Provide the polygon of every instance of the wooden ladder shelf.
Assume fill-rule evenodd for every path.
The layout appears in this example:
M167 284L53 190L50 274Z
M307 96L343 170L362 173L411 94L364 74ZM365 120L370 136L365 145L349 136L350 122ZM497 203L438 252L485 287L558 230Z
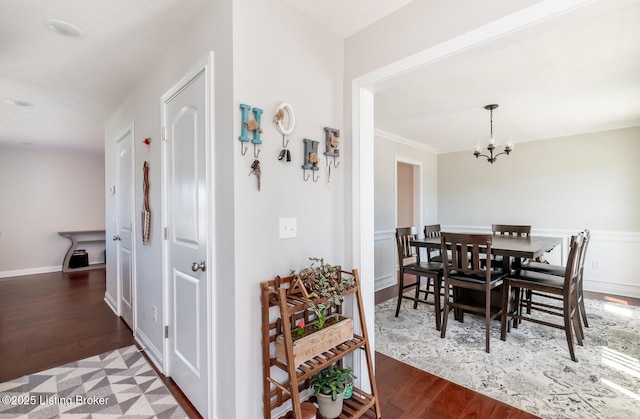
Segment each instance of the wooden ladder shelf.
M294 363L292 331L301 319L307 324L313 320L311 312L307 310L309 299L296 287L296 277L277 277L272 281L261 282L262 325L263 381L264 419L271 419L272 411L291 399L292 408L287 417L301 419L300 392L310 387L312 376L337 362L341 363L345 356L359 349L365 352L371 394L354 387L352 397L344 401L343 411L339 418L358 418L363 416L380 419L381 415L365 318L360 288L360 282L357 269L352 271L340 271L342 275L353 275L354 286L347 291L345 296L353 295L357 304L359 323L362 336L354 334L353 337L296 365ZM286 363L278 361L275 353L276 339L283 335ZM332 308L332 313L341 314L341 306ZM286 374L278 373L272 375L273 369L282 370ZM324 301L320 298L312 299L318 304ZM274 322L270 320L272 316L278 316Z

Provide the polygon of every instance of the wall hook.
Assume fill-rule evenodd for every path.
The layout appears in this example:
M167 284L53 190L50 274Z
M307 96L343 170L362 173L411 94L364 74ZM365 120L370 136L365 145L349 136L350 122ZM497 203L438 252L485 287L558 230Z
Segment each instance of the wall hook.
M243 148L242 143L240 143L241 145L241 154L242 156L246 155L248 149L249 148L245 145Z
M304 163L301 167L303 170L303 178L306 182L310 176L306 176L306 170L310 170L313 172L319 171L318 162L318 157L317 153L318 141L314 141L309 139L304 139ZM317 182L320 176L317 177L313 174L313 181Z
M286 144L285 141L285 135L282 136L282 140L283 146L281 147L285 148L287 147L289 143L289 139L286 139Z
M340 164L340 162L337 162L336 164L336 156L333 156L333 166L334 168L338 168ZM329 168L331 165L331 164L328 159L328 156L326 156L326 164Z
M260 153L261 153L261 149L260 148L256 148L256 144L254 142L254 157L257 158L258 158ZM257 154L256 152L257 149Z
M303 179L305 182L308 181L311 176L311 174L307 175L306 176L306 171L307 170L303 169Z

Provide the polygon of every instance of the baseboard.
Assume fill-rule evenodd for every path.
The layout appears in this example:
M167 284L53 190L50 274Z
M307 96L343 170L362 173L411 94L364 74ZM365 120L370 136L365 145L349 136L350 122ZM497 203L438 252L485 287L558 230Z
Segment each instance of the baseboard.
M107 292L105 292L105 296L104 300L108 306L109 306L116 316L120 316L119 315L117 307L117 301Z
M603 281L591 280L585 277L584 284L584 290L609 295L623 296L636 298L640 298L640 287L632 285L611 283Z
M376 278L375 285L375 290L376 292L396 285L397 283L397 279L394 275L389 275L381 278Z
M22 269L18 270L4 271L0 272L0 279L21 276L38 274L54 272L61 272L62 268L61 264L56 266Z
M135 329L134 338L154 364L159 371L164 375L163 360L163 356L145 335L139 329Z

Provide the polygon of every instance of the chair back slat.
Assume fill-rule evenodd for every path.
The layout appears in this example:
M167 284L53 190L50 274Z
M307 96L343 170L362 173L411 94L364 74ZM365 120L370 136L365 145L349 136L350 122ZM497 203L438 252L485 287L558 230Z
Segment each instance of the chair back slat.
M441 252L443 256L445 270L447 274L452 271L464 274L481 275L486 275L487 279L490 279L491 263L490 257L486 261L486 269L481 264L480 259L480 255L484 253L491 254L492 235L488 234L472 234L450 233L443 232L441 237ZM450 258L447 250L450 250Z
M583 231L576 236L572 236L570 244L570 249L565 270L564 289L566 293L571 293L572 288L576 286L581 270L580 266L581 260L580 256L585 243L585 236Z
M426 225L423 230L425 238L432 238L441 236L441 228L440 224L435 224L431 225ZM440 249L431 248L427 248L426 252L427 256L429 262L433 261L432 260L440 262L442 261Z
M531 232L531 225L512 225L496 224L492 224L492 231L494 235L502 235L513 236L526 237L530 236Z
M586 253L590 240L590 230L586 229L583 231L584 239L580 253L579 258L579 263L580 275L584 274L583 273L584 266Z
M425 238L434 237L440 237L441 235L441 228L440 224L436 224L432 225L428 225L424 226L424 234Z
M417 238L419 232L419 228L415 226L409 227L396 228L396 240L400 266L404 265L404 259L415 257L416 255L414 247L410 245L410 241Z

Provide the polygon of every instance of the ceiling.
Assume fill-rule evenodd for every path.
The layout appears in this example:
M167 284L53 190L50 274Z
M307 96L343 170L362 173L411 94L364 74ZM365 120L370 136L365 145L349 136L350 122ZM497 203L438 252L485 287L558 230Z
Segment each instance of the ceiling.
M623 127L640 125L640 1L627 1L628 5L615 7L600 16L547 23L542 31L529 29L456 55L375 86L375 124L380 133L417 142L440 152L469 149L489 136L489 113L483 107L491 102L501 105L494 113L494 129L500 141L510 136L517 142ZM184 28L209 0L3 0L0 4L0 145L30 148L63 148L103 152L104 123ZM413 0L283 0L298 10L345 38L411 2ZM49 30L42 22L50 18L64 19L84 29L84 36L76 39L64 37ZM8 100L27 102L33 106L13 106Z
M104 152L104 123L164 52L168 44L179 35L208 0L3 0L0 3L0 145L34 148L80 149L95 152ZM77 38L65 37L48 29L44 21L51 18L65 20L84 30L84 36ZM24 102L33 106L18 106L10 104L8 100Z
M486 146L490 133L490 112L483 107L489 104L500 105L493 113L493 130L500 145L512 139L515 143L635 126L640 126L640 2L635 1L602 10L595 16L591 13L575 13L553 19L429 65L377 85L375 89L375 128L392 137L418 142L440 152L471 150L478 144ZM600 2L612 7L615 2Z

